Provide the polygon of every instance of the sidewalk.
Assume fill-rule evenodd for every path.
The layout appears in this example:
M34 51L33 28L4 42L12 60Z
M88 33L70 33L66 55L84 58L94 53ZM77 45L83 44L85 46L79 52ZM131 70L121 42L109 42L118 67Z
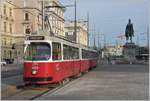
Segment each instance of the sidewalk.
M144 65L132 65L128 64L118 65L103 65L99 64L99 67L98 67L92 71L91 71L85 75L73 81L60 89L57 90L53 92L49 92L36 99L37 100L148 100L149 96L149 89L148 91L149 83L149 77L148 66Z
M132 61L124 60L110 60L110 62L107 61L109 60L103 59L101 61L100 59L98 63L103 64L138 64L145 65L149 65L149 61L146 61L142 60L144 61L140 60L136 60L131 62Z
M4 66L1 66L1 71L6 71L15 70L22 69L23 68L23 64L8 64Z

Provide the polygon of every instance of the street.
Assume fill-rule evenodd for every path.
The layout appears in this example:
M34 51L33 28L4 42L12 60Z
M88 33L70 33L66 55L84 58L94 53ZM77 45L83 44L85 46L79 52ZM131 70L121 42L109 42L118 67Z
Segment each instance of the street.
M48 93L39 98L41 100L46 100L50 99L57 100L63 99L61 100L147 100L149 95L149 77L148 73L149 69L148 70L148 65L102 65L104 66L100 65L96 69L90 72L81 78L76 80L67 86L59 90L52 94Z
M118 64L114 65L108 64L99 64L96 68L77 79L69 83L60 89L59 89L52 93L51 91L37 98L39 100L61 100L59 99L66 100L148 100L149 96L149 69L148 65L124 64ZM7 96L7 97L14 94L15 93L20 91L15 88L16 85L23 83L22 79L22 75L18 75L6 78L2 78L2 87L1 85L2 91L2 98L8 99L10 99L5 97ZM19 97L20 100L22 98L22 100L27 98L29 97L24 97L22 94L22 97L20 95ZM12 97L13 100L18 99L18 98L14 97ZM33 92L38 92L40 91L36 90ZM34 91L31 92L30 90L30 94ZM28 96L30 96L29 93Z
M78 100L149 100L149 35L148 14L149 0L0 0L0 7L1 11L0 20L3 23L0 23L1 43L1 59L0 63L1 75L1 99L4 100Z

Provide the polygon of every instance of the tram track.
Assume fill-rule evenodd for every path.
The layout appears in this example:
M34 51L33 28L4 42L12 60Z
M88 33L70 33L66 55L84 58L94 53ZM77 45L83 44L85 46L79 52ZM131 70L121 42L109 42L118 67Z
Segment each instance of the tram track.
M46 85L38 86L34 85L28 86L24 88L21 88L20 91L19 91L4 98L1 99L8 100L33 100L37 99L43 95L49 92L52 94L54 92L64 87L68 84L69 84L73 81L78 79L79 78L83 76L82 74L80 77L76 78L72 78L68 81L62 83L64 84L58 85Z
M74 81L85 75L86 75L87 72L83 73L81 73L83 74L77 77L70 78L68 79L70 80L66 79L61 82L61 84L55 84L51 85L53 84L47 85L31 85L23 87L20 87L20 89L17 85L16 87L17 91L8 95L4 97L1 98L4 100L34 100L38 99L42 96L47 93L49 94L49 93L51 94L60 89L67 86L67 84L70 85L72 81L73 84L73 80ZM21 85L20 83L19 87Z
M52 86L50 85L46 87L42 87L38 86L40 87L36 86L36 87L29 86L22 89L19 90L21 91L18 91L13 94L7 96L1 99L8 100L32 100L36 99L45 94L51 91L52 92L54 92L59 89L70 83L72 81L74 80L71 80L71 81L66 83L62 85L59 85L55 87L54 88L52 84Z

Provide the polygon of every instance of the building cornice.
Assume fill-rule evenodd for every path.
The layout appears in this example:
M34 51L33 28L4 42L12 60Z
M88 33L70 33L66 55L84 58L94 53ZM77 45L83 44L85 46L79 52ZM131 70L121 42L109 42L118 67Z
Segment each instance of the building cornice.
M34 9L40 12L41 12L41 10L35 7L17 7L13 9L24 9L25 10Z

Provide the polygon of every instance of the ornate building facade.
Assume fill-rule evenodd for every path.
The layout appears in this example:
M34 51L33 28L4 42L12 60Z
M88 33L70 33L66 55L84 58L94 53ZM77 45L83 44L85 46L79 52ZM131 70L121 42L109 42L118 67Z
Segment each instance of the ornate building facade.
M0 23L1 21L0 27L1 43L1 57L2 61L4 59L13 59L15 57L13 53L14 53L13 48L12 50L12 45L15 40L14 40L15 24L15 20L14 20L15 18L13 9L13 5L10 4L14 2L12 1L8 0L10 1L3 0L2 2L1 0L0 7L0 13L1 11L0 18Z
M88 38L87 33L88 35L87 28L87 24L83 22L77 22L77 32L75 36L74 31L74 22L73 21L71 22L66 22L65 27L65 32L66 38L67 38L76 42L85 46L89 45L88 44Z
M0 3L1 13L1 21L2 23L0 24L1 28L0 30L1 36L1 44L2 42L1 49L1 58L2 60L7 59L13 59L15 63L19 63L23 62L23 58L24 52L23 54L24 40L25 40L27 36L31 35L31 33L34 34L38 33L40 30L46 30L44 19L42 16L42 11L44 12L43 14L46 15L48 15L48 17L52 31L55 35L64 36L64 9L60 7L54 7L46 8L46 6L62 6L62 4L57 0L3 0L1 4ZM43 29L42 29L42 25L44 26ZM50 30L49 27L48 30Z
M57 36L60 36L65 37L64 29L64 25L65 19L64 21L64 16L65 8L64 10L63 5L58 1L60 0L49 0L45 1L45 8L46 6L45 10L45 14L48 16L50 24L51 30L50 28L48 29L52 31L52 35L53 34Z

